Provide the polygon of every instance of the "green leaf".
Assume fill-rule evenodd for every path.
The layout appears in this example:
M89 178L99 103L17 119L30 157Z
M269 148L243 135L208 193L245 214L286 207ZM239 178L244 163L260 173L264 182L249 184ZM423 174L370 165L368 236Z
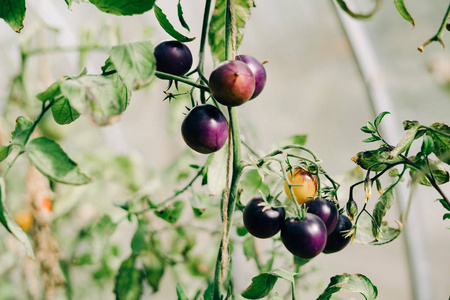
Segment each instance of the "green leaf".
M383 170L388 166L385 164L390 164L398 162L403 158L399 157L393 159L389 158L389 150L382 148L374 150L366 151L357 153L352 159L352 161L359 165L362 168L366 170L372 166L371 171L379 172Z
M450 180L450 176L448 171L436 162L429 159L429 168L426 166L420 170L410 168L410 175L413 181L417 182L422 185L428 186L432 186L428 178L426 177L430 175L430 169L434 178L439 185L446 183Z
M41 101L48 101L54 99L60 95L61 93L60 89L61 81L59 80L55 82L48 88L43 92L42 92L37 95L36 96L37 99Z
M225 60L225 49L224 45L225 29L225 18L226 0L216 0L215 8L210 23L210 27L208 35L208 39L211 50L211 52L216 63L218 63ZM243 40L243 30L247 21L249 20L251 13L251 9L253 6L253 0L235 0L236 37L236 50Z
M396 221L398 225L398 228L389 227L387 222L382 223L380 228L378 228L380 233L381 234L374 239L376 240L371 241L370 244L373 245L383 245L391 242L397 238L403 230L404 226L398 221ZM372 227L372 232L374 231Z
M161 27L170 35L177 40L181 42L189 42L194 40L196 38L190 38L183 35L176 30L174 28L170 22L167 18L167 17L159 7L155 4L154 7L154 12L157 19Z
M29 142L25 149L27 155L31 162L39 171L50 179L54 181L67 184L80 185L85 184L90 182L90 178L84 174L80 172L76 163L70 159L67 155L56 142L45 137L40 137Z
M432 138L433 140L434 152L438 158L446 164L450 165L450 128L448 125L441 123L433 123L430 127L437 131L428 131L428 133Z
M94 263L92 255L92 253L85 253L80 256L76 257L72 259L72 263L76 265L91 265Z
M374 126L377 127L378 127L384 117L388 114L390 114L390 112L386 111L385 111L381 113L375 118L374 122Z
M181 4L181 0L179 0L177 5L177 9L179 21L182 26L187 30L190 31L189 25L187 23L184 18L183 14L183 10Z
M192 197L189 198L190 202L193 212L196 217L200 217L205 213L206 209L206 208L203 201L203 195L195 193L193 193Z
M450 219L450 213L447 213L443 215L443 220Z
M395 202L396 200L394 187L396 186L393 184L388 187L380 197L374 208L373 212L373 216L376 223L372 225L375 226L380 227L382 223L383 219L387 212L392 206Z
M154 55L153 54L153 46L151 42L146 41L144 42L139 42L121 45L113 47L110 51L110 61L114 66L116 70L128 89L136 90L148 84L153 77L156 68Z
M364 126L360 128L360 130L366 133L375 133L375 132L374 130L369 128L370 127Z
M0 146L0 162L1 162L7 158L12 151L13 150L11 145L7 145L9 146Z
M404 122L403 120L403 126L404 130L408 130L414 127L419 126L421 125L416 121L405 120Z
M107 13L117 15L128 15L141 14L147 11L151 10L156 0L88 0L93 4L101 11Z
M138 222L138 226L134 235L131 241L131 245L132 253L138 256L144 247L145 243L145 238L147 231L148 226L148 222L146 220L140 219Z
M145 275L148 283L152 288L154 293L155 293L159 290L159 286L165 270L165 266L163 262L158 258L157 259L156 255L150 254L152 255L148 258L150 259L143 258L143 264L145 272Z
M177 299L180 300L189 300L189 298L188 298L184 289L181 285L182 284L178 283L176 285Z
M128 97L124 97L124 94L117 88L116 83L111 77L95 75L87 75L76 78L67 80L61 84L61 92L69 101L72 108L82 114L88 114L97 125L106 125L112 123L117 120L117 116L121 114L126 108L129 102Z
M367 143L381 140L381 138L377 136L372 134L372 136L363 140L364 143Z
M16 145L20 147L23 147L27 141L33 130L33 122L29 119L27 117L19 116L16 121L16 125L15 129L12 133L12 137L13 139L11 143L12 145Z
M378 294L377 288L366 276L359 274L352 275L347 273L343 273L345 274L335 276L330 279L330 283L324 291L317 300L329 300L332 294L334 294L342 290L350 292L360 293L367 300L373 300L377 298Z
M0 0L0 18L4 19L6 23L8 23L11 28L15 31L19 33L23 27L23 23L25 16L26 7L25 6L25 0Z
M247 288L241 295L245 298L250 299L259 299L264 297L268 295L273 288L279 277L286 280L293 284L294 280L295 273L290 272L282 269L275 269L275 270L261 274L252 278L252 283Z
M176 201L170 204L171 205L161 207L154 211L155 215L165 220L170 223L175 223L181 215L182 212L184 207L184 202L180 201Z
M368 13L365 14L357 13L351 10L343 0L336 0L338 4L341 8L343 10L350 16L356 19L368 19L370 18L380 9L382 1L380 0L374 0L376 1L376 5L374 9Z
M307 135L294 135L288 138L288 144L300 145L301 146L305 145L307 140Z
M394 3L396 8L398 12L406 21L410 22L413 26L413 27L415 26L415 22L414 20L407 10L403 0L394 0Z
M243 190L241 194L241 199L249 200L259 194L259 190L266 195L268 195L270 191L268 185L262 181L261 177L257 170L250 170L243 175L240 182L240 186Z
M438 199L438 200L446 210L450 211L450 204L448 202L443 199Z
M434 151L433 138L427 135L425 135L424 137L423 135L423 140L421 148L421 152L426 156L427 156L433 152Z
M69 100L65 98L60 98L56 100L55 101L51 107L52 114L55 121L57 123L61 125L69 124L78 119L80 115L70 104Z
M142 283L144 276L143 272L139 269L135 269L136 255L132 255L123 261L121 265L115 278L114 292L116 296L116 300L135 300L140 299L143 291L143 285Z
M0 176L0 223L14 236L24 245L27 254L33 259L35 259L33 249L27 235L26 234L10 214L6 206L6 186L3 178Z
M417 125L408 130L404 136L390 153L390 157L395 158L402 153L408 150L415 139L417 133L419 129L419 125Z

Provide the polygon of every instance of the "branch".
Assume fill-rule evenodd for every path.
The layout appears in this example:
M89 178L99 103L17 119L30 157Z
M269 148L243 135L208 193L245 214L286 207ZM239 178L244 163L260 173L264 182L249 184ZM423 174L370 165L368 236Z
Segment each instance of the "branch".
M447 9L447 11L443 19L440 27L439 28L437 33L431 38L418 47L419 52L423 52L425 46L426 46L432 42L439 42L445 50L446 48L444 43L442 39L442 35L448 19L449 19L450 15L450 3Z

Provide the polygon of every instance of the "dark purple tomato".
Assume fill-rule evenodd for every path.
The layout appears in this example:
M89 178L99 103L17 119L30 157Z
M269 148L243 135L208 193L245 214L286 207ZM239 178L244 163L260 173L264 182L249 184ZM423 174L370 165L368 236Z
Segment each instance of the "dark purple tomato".
M278 233L285 219L285 209L282 207L267 207L268 203L260 197L256 197L249 201L249 202L246 206L243 213L243 218L244 224L249 233L256 237L261 238L268 238L273 236Z
M226 118L219 109L214 106L206 104L207 105L199 105L195 107L188 113L183 122L181 129L183 138L187 145L194 150L201 153L206 154L214 152L220 149L226 142L228 135L228 124Z
M154 49L154 54L156 62L156 70L178 76L181 76L187 73L190 69L192 65L193 60L192 55L188 47L184 44L180 42L175 40L165 41L159 43Z
M328 254L332 253L337 252L343 249L348 245L351 240L351 237L343 237L352 227L352 223L348 217L344 215L340 215L337 224L335 228L328 236L326 245L323 251L324 253Z
M238 106L244 103L250 99L255 89L255 78L250 68L243 62L235 60L229 60L221 63L212 71L209 80L209 85L211 93L218 102L227 106Z
M333 202L323 199L313 199L305 202L305 204L308 213L314 214L321 218L325 225L327 229L327 234L330 234L334 229L337 223L339 214L336 206Z
M255 78L255 89L250 99L253 99L259 95L262 91L265 85L267 76L266 71L263 65L258 60L253 57L249 55L238 55L235 59L241 61L247 64L251 70Z
M321 253L324 248L327 241L327 232L326 227L322 220L317 216L308 212L303 220L299 220L292 217L286 219L281 229L281 239L286 248L294 255L302 259L310 259Z

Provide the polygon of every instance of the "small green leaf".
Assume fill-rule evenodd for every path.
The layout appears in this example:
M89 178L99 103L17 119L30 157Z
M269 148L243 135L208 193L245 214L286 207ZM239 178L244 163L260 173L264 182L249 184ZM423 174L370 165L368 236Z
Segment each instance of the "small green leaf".
M76 257L72 259L72 263L76 265L91 265L94 263L93 260L92 253L85 253L80 256Z
M211 52L216 63L218 63L225 60L224 40L225 32L225 18L226 0L216 0L215 8L213 12L213 16L211 18L208 36L209 44L211 48ZM253 0L234 0L235 9L236 29L236 50L243 40L243 30L247 21L248 21L251 15L251 9L253 6Z
M398 12L406 21L410 22L413 26L413 27L415 26L415 22L414 20L407 10L403 0L394 0L394 3Z
M136 255L132 255L123 261L121 265L115 278L114 294L116 295L116 300L133 300L140 299L143 292L143 285L142 283L144 276L143 272L139 269L135 269Z
M441 123L433 123L430 127L437 131L428 131L428 134L432 137L433 141L434 150L433 150L437 157L446 164L450 165L450 128L448 125Z
M375 118L374 122L374 126L377 127L378 127L384 117L388 114L390 114L390 112L386 111L385 111L381 113Z
M390 153L390 157L395 158L402 153L408 150L415 139L416 138L416 134L419 130L419 126L415 126L408 130L404 136L397 145Z
M0 0L0 18L4 19L6 23L8 23L13 30L19 33L23 27L23 23L25 16L26 7L25 6L25 0Z
M189 42L194 40L196 38L190 38L183 35L174 29L174 28L170 22L167 18L167 17L159 7L155 4L154 7L154 12L157 19L161 27L170 35L177 40L181 42Z
M367 121L366 126L370 131L375 132L376 132L376 127L369 121Z
M419 126L420 126L419 122L418 121L414 121L406 120L404 121L403 122L403 126L404 130L408 130L414 127Z
M384 192L380 197L377 202L373 211L373 216L376 223L372 225L375 226L380 227L384 217L389 209L390 209L395 202L396 198L395 195L395 191L394 189L395 185L390 185Z
M288 138L289 144L299 145L302 146L306 144L307 139L307 135L294 135Z
M181 285L182 284L178 283L176 285L177 299L180 300L189 300L189 298L188 298L184 289Z
M446 210L450 211L450 204L448 202L443 199L438 199L438 200Z
M14 236L24 245L27 254L33 259L35 259L33 249L27 235L26 234L10 214L6 206L6 187L4 179L0 176L0 223Z
M72 123L74 121L79 118L80 114L71 106L69 101L65 98L60 98L56 100L55 101L51 107L53 117L56 123L63 125Z
M381 138L377 136L372 134L372 136L363 140L364 143L368 143L377 141L381 140Z
M27 141L33 130L33 122L26 117L21 116L19 117L18 117L16 121L16 125L15 129L12 133L12 137L13 139L11 143L12 145L16 145L20 147L23 147Z
M318 298L317 300L329 300L333 294L337 293L341 290L346 290L344 291L359 293L364 296L365 300L372 300L376 299L378 295L378 291L376 286L365 276L360 274L351 275L351 274L344 273L343 275L337 275L331 278L329 284L322 294Z
M144 258L143 256L143 264L145 272L145 274L148 284L152 287L153 291L153 293L155 293L159 290L159 286L165 271L165 266L163 262L155 255L151 253L149 254L151 255L147 254Z
M177 9L179 21L182 26L187 30L190 31L189 25L187 23L184 18L183 14L183 10L181 4L181 0L179 0L177 5Z
M433 152L434 148L433 144L433 140L432 137L428 136L429 135L424 135L423 138L423 140L421 148L421 152L426 156L427 156Z
M153 54L153 46L151 42L146 41L144 42L139 42L115 46L109 51L110 56L105 65L106 70L107 69L111 68L107 66L108 62L113 64L116 70L128 89L136 90L148 84L153 77L156 68L154 55Z
M360 128L360 130L366 133L375 133L375 131L371 129L368 128L370 127L364 126Z
M262 181L261 177L257 170L250 170L243 175L240 182L240 186L243 190L241 194L241 198L244 202L252 198L259 194L259 190L266 195L268 195L270 191L268 185Z
M275 269L275 270L261 274L252 278L252 283L247 288L241 295L245 298L250 299L259 299L264 297L268 295L273 288L278 278L282 278L290 282L290 283L294 283L294 279L295 273L290 272L282 269Z
M374 0L376 1L376 5L374 9L368 13L366 14L356 13L351 10L343 0L336 0L338 4L341 8L343 10L350 16L356 19L368 19L370 18L380 9L382 1L380 0Z
M143 249L145 244L145 238L147 231L148 226L148 222L146 220L140 219L138 222L138 226L134 235L131 241L131 245L132 253L138 256Z
M154 211L155 215L165 220L170 223L175 223L181 215L182 212L184 207L184 202L180 201L174 201L176 202L172 203L168 206L164 206Z
M49 101L56 98L57 97L61 94L60 89L61 81L59 80L55 82L48 88L43 92L40 93L36 96L38 100L43 101Z
M7 145L9 146L0 146L0 162L1 162L7 158L12 151L13 150L11 145Z
M59 182L67 184L80 185L85 184L90 182L90 178L84 174L80 172L76 163L70 159L67 155L56 142L45 137L40 137L29 142L25 149L25 151L32 164L43 174L53 181Z
M126 0L89 0L89 2L95 5L100 11L111 14L118 15L127 15L142 14L147 11L151 10L156 0L132 0L134 1Z
M450 219L450 213L447 213L443 215L443 220Z

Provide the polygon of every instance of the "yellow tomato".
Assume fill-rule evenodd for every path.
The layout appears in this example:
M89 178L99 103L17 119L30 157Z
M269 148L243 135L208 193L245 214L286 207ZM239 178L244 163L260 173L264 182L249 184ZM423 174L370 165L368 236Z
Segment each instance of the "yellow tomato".
M317 176L309 173L301 168L297 167L291 171L287 171L288 179L291 184L299 184L303 186L292 186L293 193L298 203L302 204L308 200L308 199L316 197L318 192L318 181ZM291 193L287 181L284 184L284 189L289 199L293 201L293 198Z
M30 231L32 229L33 223L33 217L31 211L27 210L24 210L15 215L14 219L22 229L23 230L26 232Z

